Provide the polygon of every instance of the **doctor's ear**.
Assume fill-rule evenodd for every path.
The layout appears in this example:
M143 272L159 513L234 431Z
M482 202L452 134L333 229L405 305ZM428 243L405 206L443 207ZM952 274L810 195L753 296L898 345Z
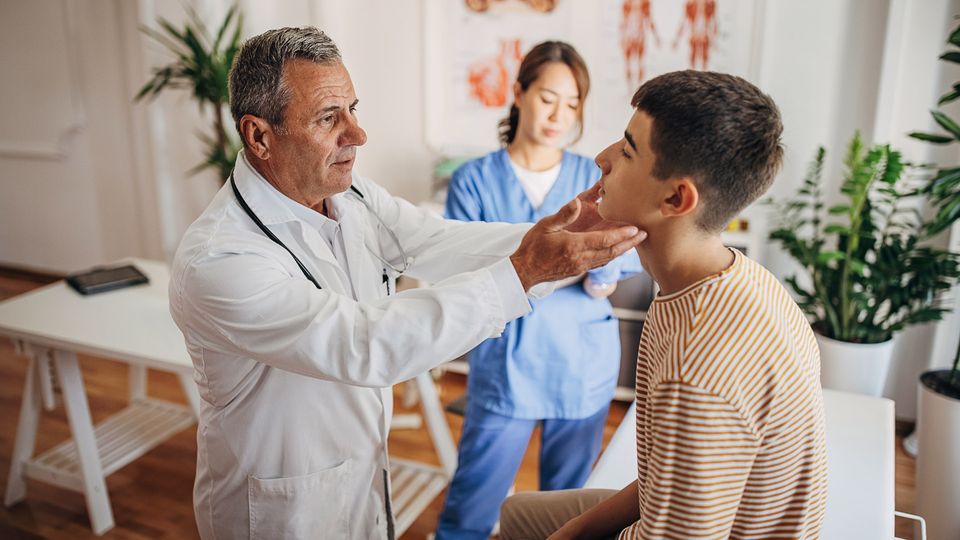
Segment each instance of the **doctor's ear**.
M253 115L248 114L242 116L239 123L240 131L241 136L246 145L246 149L251 152L258 158L262 160L270 158L270 149L275 132L269 122L263 119Z
M678 178L667 180L667 190L666 195L661 204L661 213L666 217L679 217L693 212L699 206L699 192L696 185L691 178L687 177Z

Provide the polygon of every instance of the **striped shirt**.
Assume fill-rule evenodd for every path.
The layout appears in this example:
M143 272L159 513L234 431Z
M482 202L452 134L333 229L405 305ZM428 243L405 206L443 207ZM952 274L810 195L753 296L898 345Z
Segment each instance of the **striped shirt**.
M809 324L783 286L763 267L734 250L734 263L721 273L706 278L674 294L658 296L652 304L642 332L636 376L638 482L640 519L621 533L620 540L663 538L818 538L826 503L826 466L824 414L819 375L819 351Z

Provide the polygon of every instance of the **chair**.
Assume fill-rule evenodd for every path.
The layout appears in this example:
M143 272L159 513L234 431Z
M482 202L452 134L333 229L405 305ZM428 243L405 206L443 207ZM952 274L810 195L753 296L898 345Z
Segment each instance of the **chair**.
M895 468L894 405L892 400L824 389L827 441L828 497L821 538L825 540L878 539L894 539L894 518L898 517L916 520L920 525L922 539L926 539L925 526L922 518L894 510ZM631 405L585 484L586 488L622 489L636 477L635 405Z

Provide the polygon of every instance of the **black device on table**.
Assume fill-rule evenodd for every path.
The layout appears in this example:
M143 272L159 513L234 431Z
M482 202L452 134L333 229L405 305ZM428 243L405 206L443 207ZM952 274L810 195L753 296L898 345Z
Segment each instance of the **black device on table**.
M69 275L66 279L67 284L81 294L88 295L150 282L148 277L134 266L129 264L115 267L98 267L85 272Z

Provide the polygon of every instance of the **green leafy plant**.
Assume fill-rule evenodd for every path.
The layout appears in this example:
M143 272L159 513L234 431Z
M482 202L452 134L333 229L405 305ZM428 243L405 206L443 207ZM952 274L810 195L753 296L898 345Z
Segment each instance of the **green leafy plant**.
M813 320L814 328L824 336L846 342L877 343L889 340L897 332L910 325L941 319L946 310L942 304L941 294L950 289L960 275L960 254L921 245L930 227L915 209L918 192L905 177L900 154L885 144L866 149L858 132L848 146L844 176L840 190L845 202L826 208L822 185L825 149L819 148L801 187L793 199L776 204L781 217L777 228L770 233L770 239L777 242L801 264L810 278L810 287L801 286L796 275L786 280L798 296L798 304Z
M960 166L938 168L933 178L923 191L929 198L937 212L927 225L927 232L932 235L948 229L960 218ZM944 112L932 109L931 114L936 123L947 133L911 132L910 137L936 144L946 145L960 142L960 125ZM948 50L939 57L943 61L956 64L960 63L960 25L951 32L947 41ZM949 376L946 382L947 387L940 391L951 389L951 394L960 398L960 338ZM941 107L957 100L960 96L960 81L956 81L947 93L940 97L937 106Z
M209 132L197 134L205 147L205 160L190 171L194 173L209 167L216 168L223 182L232 170L241 145L232 125L228 128L224 118L224 108L229 104L228 75L234 58L239 49L242 24L242 16L237 7L233 5L227 12L215 35L211 35L195 10L188 8L188 17L183 27L179 29L166 19L160 18L158 24L161 30L144 27L140 29L174 55L175 61L164 66L154 68L152 77L140 90L134 100L152 99L165 89L190 89L201 110L209 109L213 116L212 136Z

